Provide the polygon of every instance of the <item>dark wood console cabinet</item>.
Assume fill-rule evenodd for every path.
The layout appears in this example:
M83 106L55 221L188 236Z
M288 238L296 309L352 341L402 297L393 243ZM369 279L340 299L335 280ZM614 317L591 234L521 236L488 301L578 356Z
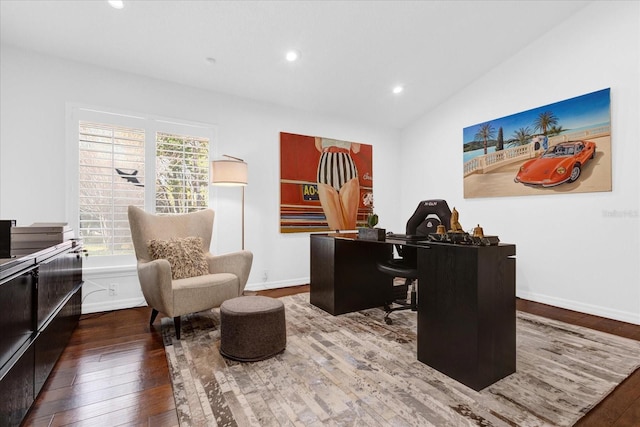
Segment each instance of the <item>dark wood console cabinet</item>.
M81 246L77 241L70 241L18 258L0 260L0 397L0 426L18 426L37 396L67 343L78 322L81 310L82 263Z

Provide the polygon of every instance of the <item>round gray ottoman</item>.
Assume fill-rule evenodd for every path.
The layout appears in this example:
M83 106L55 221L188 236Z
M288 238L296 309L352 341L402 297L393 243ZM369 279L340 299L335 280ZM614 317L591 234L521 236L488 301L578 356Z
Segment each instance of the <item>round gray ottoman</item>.
M284 350L286 345L286 329L284 305L280 300L262 296L241 296L224 301L220 307L221 337L220 352L223 356L240 361L259 361L270 357Z

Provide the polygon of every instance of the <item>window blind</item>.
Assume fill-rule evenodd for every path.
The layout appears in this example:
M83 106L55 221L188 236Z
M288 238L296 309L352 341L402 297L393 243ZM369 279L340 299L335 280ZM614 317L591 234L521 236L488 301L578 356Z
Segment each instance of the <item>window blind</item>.
M156 177L155 200L155 212L161 214L168 214L187 213L208 207L209 191L209 142L208 138L186 136L172 133L158 132L156 136Z
M83 241L84 246L92 255L111 255L132 253L133 249L131 240L127 214L128 204L144 208L144 182L145 160L144 156L145 134L144 129L122 127L108 124L79 121L79 236Z

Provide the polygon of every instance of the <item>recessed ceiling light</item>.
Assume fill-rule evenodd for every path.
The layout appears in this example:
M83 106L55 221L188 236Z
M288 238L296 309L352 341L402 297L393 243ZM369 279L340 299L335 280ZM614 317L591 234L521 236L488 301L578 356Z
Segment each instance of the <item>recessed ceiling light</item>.
M298 52L294 50L293 50L286 52L286 56L285 56L287 61L292 62L296 61L299 57L300 56Z
M400 94L404 90L403 86L399 85L393 87L392 92L395 94Z
M109 5L116 9L123 9L124 7L124 1L122 0L108 0Z

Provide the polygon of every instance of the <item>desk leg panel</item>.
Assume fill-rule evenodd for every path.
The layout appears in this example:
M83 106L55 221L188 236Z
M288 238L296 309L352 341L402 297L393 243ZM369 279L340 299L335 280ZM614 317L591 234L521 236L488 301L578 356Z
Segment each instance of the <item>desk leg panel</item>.
M379 272L376 265L378 261L385 260L392 256L393 246L374 242L358 241L350 239L342 239L321 235L311 235L311 269L310 302L314 305L333 315L337 315L382 306L391 297L393 281L391 277L383 273Z
M338 294L336 302L337 313L339 314L357 311L382 306L391 299L393 280L390 276L380 272L377 268L378 261L388 260L392 254L392 246L377 243L357 241L337 240L336 244L337 248L335 284Z
M515 283L515 258L506 257L500 247L494 246L478 251L478 331L479 335L478 348L478 369L481 376L481 383L488 385L515 372L516 366Z
M469 247L453 245L434 245L419 251L418 344L418 360L440 371L475 390L479 390L510 374L515 372L515 262L502 247Z
M331 314L336 314L334 281L335 269L335 244L334 240L321 236L316 236L312 235L310 241L310 303L326 311Z
M451 245L440 247L433 247L419 251L418 306L418 360L465 384L469 382L476 375L478 359L478 317L476 277L477 267L477 258L471 253L460 252L457 247Z

